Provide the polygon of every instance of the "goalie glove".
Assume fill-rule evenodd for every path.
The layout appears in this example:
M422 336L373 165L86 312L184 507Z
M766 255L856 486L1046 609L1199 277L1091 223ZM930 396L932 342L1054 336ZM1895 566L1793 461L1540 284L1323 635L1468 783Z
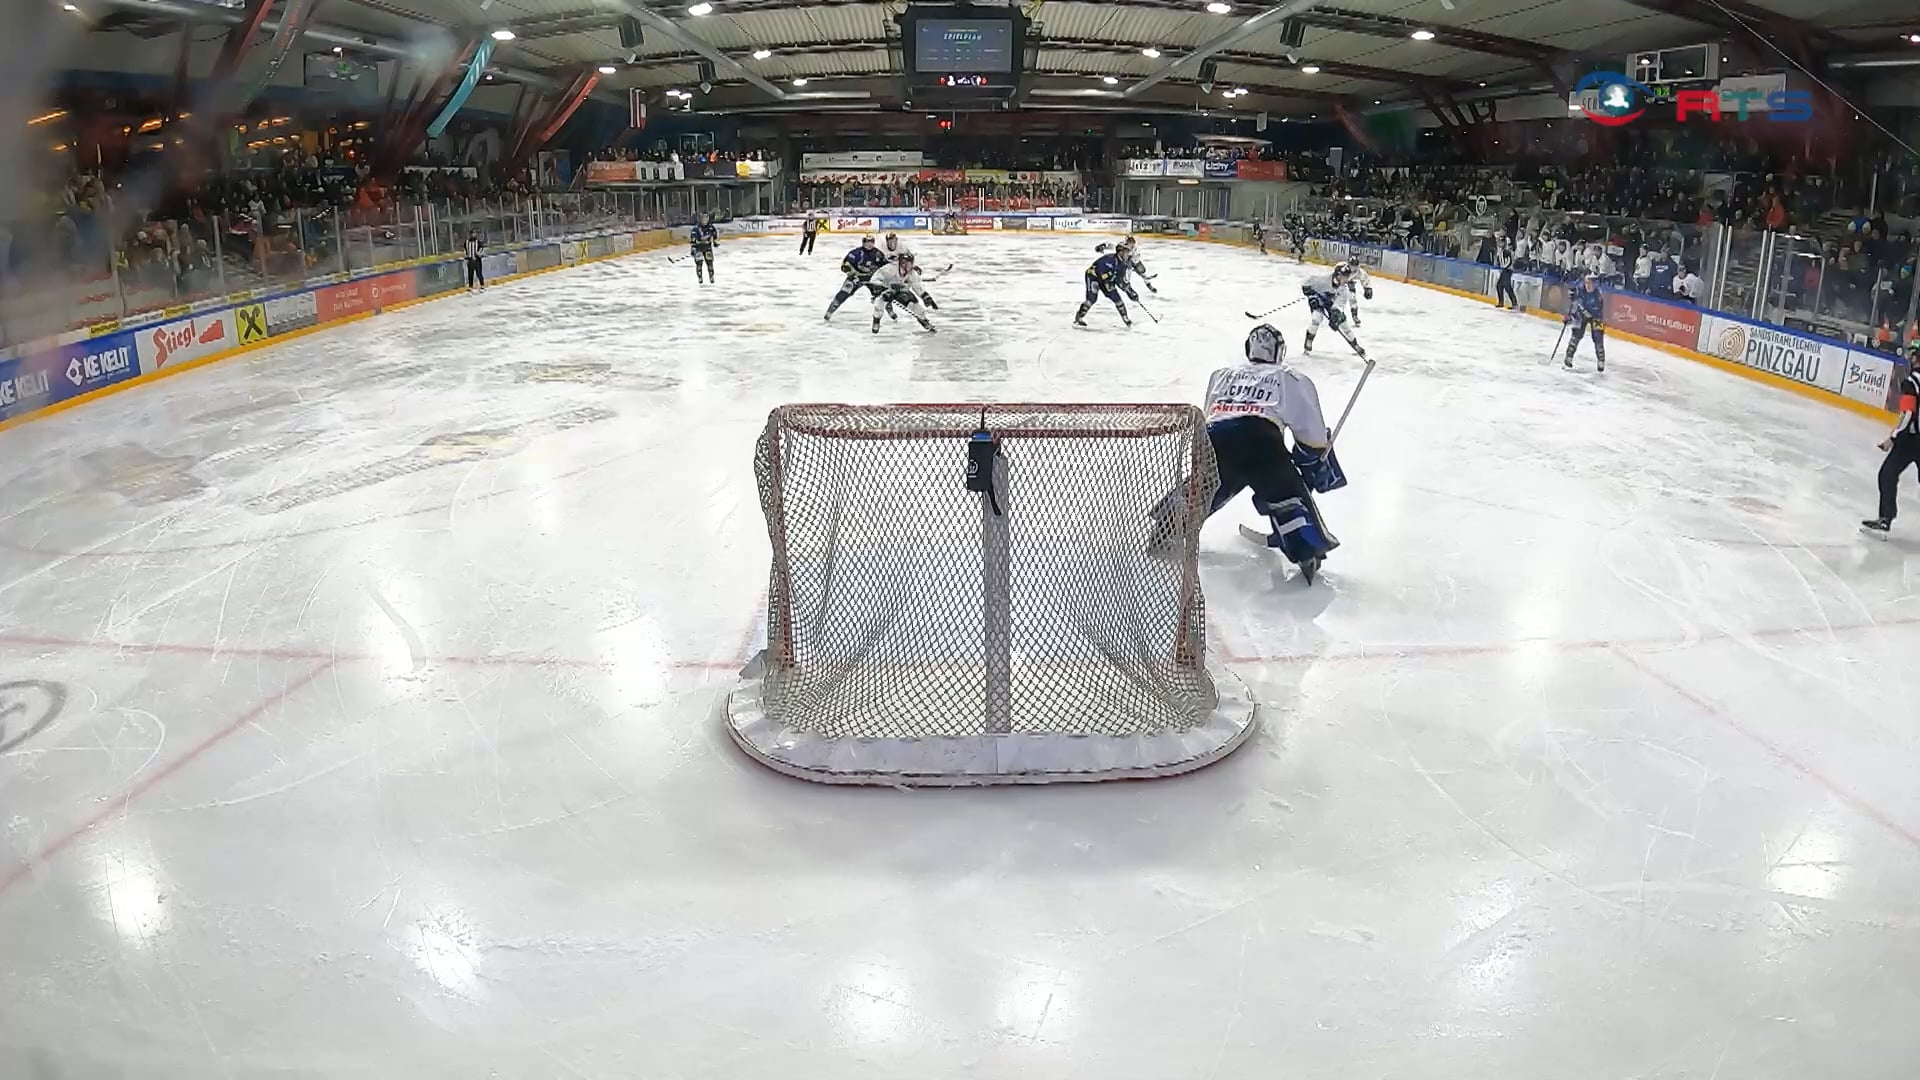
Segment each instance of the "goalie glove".
M1293 463L1309 487L1317 493L1326 493L1346 486L1347 480L1335 454L1330 449L1325 452L1297 442L1292 452Z
M1363 288L1363 292L1364 298L1369 301L1373 300L1374 296L1374 292L1370 285Z

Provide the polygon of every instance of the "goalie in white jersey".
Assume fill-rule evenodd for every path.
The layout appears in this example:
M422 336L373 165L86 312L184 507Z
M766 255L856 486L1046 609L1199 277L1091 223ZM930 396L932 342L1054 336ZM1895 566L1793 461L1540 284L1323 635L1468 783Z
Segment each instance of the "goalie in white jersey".
M1205 405L1208 435L1217 461L1219 484L1208 513L1216 511L1250 488L1255 508L1269 519L1270 531L1264 540L1301 568L1309 581L1338 542L1321 519L1312 494L1345 487L1346 480L1331 449L1329 433L1313 380L1286 365L1286 344L1280 332L1265 323L1251 330L1245 344L1246 363L1215 370L1208 382ZM1179 508L1179 492L1168 495L1156 517L1163 525L1174 517L1166 511Z
M936 332L921 304L924 285L912 254L903 254L876 271L868 281L874 293L872 324L872 333L879 334L883 314L891 314L891 309L896 306L906 309L928 333Z

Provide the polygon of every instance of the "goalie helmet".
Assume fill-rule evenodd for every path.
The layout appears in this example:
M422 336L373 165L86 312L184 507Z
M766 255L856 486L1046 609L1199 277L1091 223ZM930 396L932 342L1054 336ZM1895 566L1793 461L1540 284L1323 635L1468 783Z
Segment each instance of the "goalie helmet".
M1285 363L1287 348L1284 336L1269 324L1261 324L1250 331L1245 342L1245 355L1248 362L1281 365Z

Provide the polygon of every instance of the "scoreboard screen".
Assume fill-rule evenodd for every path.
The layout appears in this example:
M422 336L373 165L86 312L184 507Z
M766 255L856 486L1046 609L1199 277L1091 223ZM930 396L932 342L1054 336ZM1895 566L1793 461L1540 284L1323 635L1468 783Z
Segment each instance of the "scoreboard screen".
M1014 24L1011 19L959 18L921 18L915 24L913 66L916 71L929 74L962 73L1012 74L1014 70Z

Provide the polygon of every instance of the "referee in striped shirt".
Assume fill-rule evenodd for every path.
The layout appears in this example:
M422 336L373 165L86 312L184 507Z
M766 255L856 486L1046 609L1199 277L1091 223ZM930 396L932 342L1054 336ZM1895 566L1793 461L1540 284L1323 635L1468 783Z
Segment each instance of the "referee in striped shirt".
M467 289L470 293L477 286L484 290L486 286L482 268L482 259L484 248L484 240L477 231L471 231L465 243L465 252L467 275Z
M1879 516L1862 522L1864 529L1887 534L1897 511L1896 500L1898 485L1907 468L1920 462L1920 338L1908 345L1908 370L1901 380L1898 398L1899 419L1891 434L1879 447L1888 453L1878 473L1879 499Z

